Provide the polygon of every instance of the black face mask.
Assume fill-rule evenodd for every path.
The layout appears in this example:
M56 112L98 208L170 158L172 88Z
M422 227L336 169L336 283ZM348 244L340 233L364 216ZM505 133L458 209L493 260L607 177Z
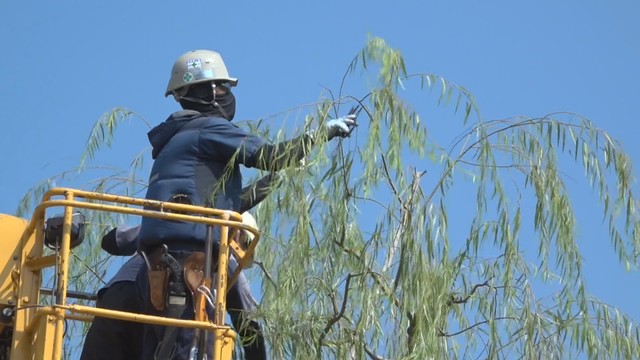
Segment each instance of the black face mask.
M214 102L213 90L210 84L206 83L201 85L200 84L192 86L180 101L181 106L185 109L193 110L213 116L219 116L231 121L235 115L236 100L234 95L229 88L227 89L227 93L222 95L216 95Z
M222 95L216 95L214 104L215 110L220 111L220 115L226 119L230 121L234 119L236 107L236 100L234 95L229 89L226 94Z

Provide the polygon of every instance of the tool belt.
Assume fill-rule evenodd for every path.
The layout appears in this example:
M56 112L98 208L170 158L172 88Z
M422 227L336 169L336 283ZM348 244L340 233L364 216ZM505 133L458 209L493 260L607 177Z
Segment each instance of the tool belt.
M171 251L165 245L150 250L144 251L143 255L147 261L149 286L149 296L150 302L154 309L159 312L164 312L170 305L185 305L186 301L187 290L193 295L197 293L198 287L202 285L204 277L205 254L201 252Z
M148 265L149 295L151 306L157 311L171 318L181 318L186 307L187 289L191 294L192 300L204 281L205 254L201 252L179 251L170 251L166 244L162 246L141 252ZM153 329L160 340L155 350L154 360L164 360L172 358L176 350L177 327L154 326ZM195 311L195 301L191 301L193 306Z

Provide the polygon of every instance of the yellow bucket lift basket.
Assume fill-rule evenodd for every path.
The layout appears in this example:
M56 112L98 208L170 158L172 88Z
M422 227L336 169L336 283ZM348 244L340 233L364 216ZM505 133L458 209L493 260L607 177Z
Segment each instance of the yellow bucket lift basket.
M0 214L0 334L0 338L11 338L10 343L0 344L0 359L19 360L62 360L65 321L90 321L96 316L150 324L200 329L210 332L214 340L213 360L232 360L236 334L225 322L227 289L237 278L244 266L251 262L259 237L258 229L243 223L241 213L176 203L162 202L66 188L54 188L47 192L29 220ZM74 213L77 209L150 217L171 220L186 221L220 227L218 268L213 281L216 285L215 318L209 320L204 310L205 302L202 298L194 300L200 307L195 320L184 320L104 309L68 302L70 252L74 227ZM51 248L51 244L45 244L45 213L48 208L63 208L62 235L55 247L54 253L44 251L45 247ZM49 290L54 299L51 304L41 303L43 270L50 268L53 272L55 288ZM256 236L248 247L242 247L236 240L235 233L242 229ZM240 265L234 274L228 274L228 259L232 251Z

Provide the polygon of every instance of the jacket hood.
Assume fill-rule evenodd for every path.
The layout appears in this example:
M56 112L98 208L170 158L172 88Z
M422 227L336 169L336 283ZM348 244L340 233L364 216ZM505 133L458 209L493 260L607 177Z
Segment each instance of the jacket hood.
M191 110L183 110L171 114L166 121L158 125L148 132L148 138L152 146L152 158L155 159L163 148L174 135L188 122L197 118L205 116L199 112Z

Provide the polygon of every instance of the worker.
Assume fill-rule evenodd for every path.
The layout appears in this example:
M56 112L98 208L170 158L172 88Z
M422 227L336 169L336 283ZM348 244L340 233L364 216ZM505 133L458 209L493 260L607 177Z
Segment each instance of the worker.
M139 323L100 317L95 317L86 335L80 359L85 360L116 360L141 359L142 345L143 325ZM143 309L140 304L135 284L136 275L145 264L144 260L140 255L136 255L127 261L116 274L97 294L96 306L105 309L141 313ZM134 236L139 231L139 227L126 229L124 236ZM117 237L123 237L122 230Z
M165 96L172 95L183 109L170 115L167 120L154 128L148 134L152 147L153 166L150 175L146 199L164 201L171 201L235 211L239 210L242 179L239 165L273 172L297 164L317 142L347 136L356 124L355 114L328 120L318 129L277 144L271 144L259 137L250 134L230 122L235 116L236 102L232 89L238 82L237 78L231 77L219 53L207 50L195 50L180 56L173 66ZM179 262L190 256L194 252L204 252L207 225L145 217L142 221L139 237L139 251L144 254L152 254L162 249L168 249L168 253ZM150 290L159 290L156 286L149 286L148 268L143 267L138 277L138 288L148 314L158 314L163 305L154 303ZM196 333L190 329L180 328L169 359L188 359ZM242 311L236 313L231 303L228 311L245 347L245 359L265 359L264 344L258 344L259 352L252 353L242 330ZM151 359L156 355L163 337L150 326L146 326L142 358ZM186 306L182 318L193 318L193 306ZM214 227L212 239L219 239L219 227ZM192 299L187 295L187 303L191 304Z
M100 317L95 317L86 335L80 360L121 360L142 359L143 324L139 323ZM105 286L98 291L97 296L96 306L104 309L141 313L143 309L138 298L135 282L138 272L146 264L141 255L137 254L128 260ZM257 228L255 220L247 211L263 201L270 192L278 186L281 180L281 176L275 172L265 176L258 181L242 189L240 212L241 210L244 224ZM140 226L128 227L120 226L109 231L101 240L101 247L110 254L118 256L126 256L134 254L137 248L137 242ZM246 277L241 273L235 285L240 290L231 292L237 299L229 298L228 302L240 307L245 311L251 311L255 309L255 301L252 296ZM254 344L263 344L262 335L259 331L259 324L251 320L248 325L259 339ZM253 237L251 232L240 232L239 242L246 247ZM236 259L231 257L229 271L235 271L237 264ZM249 352L262 352L260 348L253 350L257 345L251 345Z

